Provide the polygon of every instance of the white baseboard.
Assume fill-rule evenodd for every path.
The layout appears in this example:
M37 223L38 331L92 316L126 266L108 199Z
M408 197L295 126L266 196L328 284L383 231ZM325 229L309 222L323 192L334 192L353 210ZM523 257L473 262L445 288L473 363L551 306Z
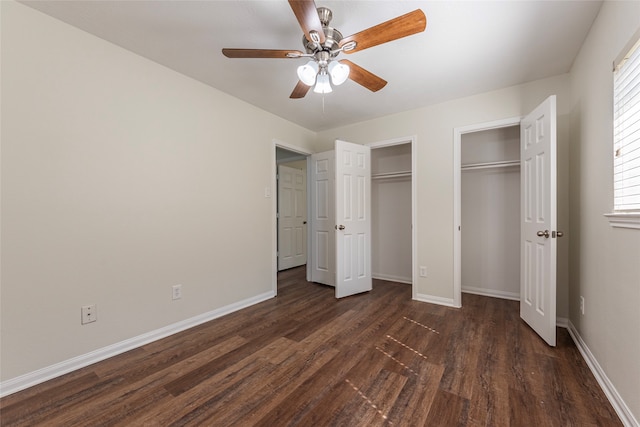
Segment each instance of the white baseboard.
M466 286L462 286L461 290L463 293L467 293L479 295L504 299L519 301L520 299L520 292L512 292L504 291L482 288Z
M460 306L455 304L453 299L434 296L426 294L421 294L417 293L413 299L417 301L425 302L440 305L457 308L460 308Z
M102 348L20 376L15 378L0 382L0 398L76 370L155 341L247 307L275 297L273 290L190 318Z
M568 324L568 331L585 361L601 387L609 401L614 408L621 421L625 427L640 427L640 425L601 367L595 357L587 346L571 321L569 319Z
M372 278L375 279L390 281L395 282L408 284L412 284L412 280L411 277L403 277L390 275L379 273L372 273Z
M569 320L568 318L558 317L556 319L556 325L557 327L561 327L567 329L569 328Z

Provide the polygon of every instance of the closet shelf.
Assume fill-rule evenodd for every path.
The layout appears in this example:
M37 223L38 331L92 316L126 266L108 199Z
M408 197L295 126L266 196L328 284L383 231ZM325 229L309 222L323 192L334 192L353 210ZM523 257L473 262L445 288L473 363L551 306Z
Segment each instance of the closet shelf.
M371 177L373 179L383 179L394 178L407 177L411 177L412 174L411 171L398 171L400 172L380 173L372 174Z
M461 165L461 170L471 170L493 168L498 168L507 167L520 166L520 160L516 160L514 161L501 161L493 162L479 163L467 164Z

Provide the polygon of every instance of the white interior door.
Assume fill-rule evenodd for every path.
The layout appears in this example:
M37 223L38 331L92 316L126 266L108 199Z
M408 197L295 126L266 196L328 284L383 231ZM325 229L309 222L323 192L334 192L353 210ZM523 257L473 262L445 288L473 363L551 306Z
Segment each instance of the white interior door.
M305 264L307 256L306 251L306 183L305 174L302 170L289 167L279 164L278 169L278 271L299 266Z
M358 293L372 290L371 263L371 180L370 147L336 140L335 152L336 186L335 206L336 218L336 299Z
M310 257L307 267L311 269L311 281L328 285L335 286L335 210L334 206L335 192L335 171L334 167L335 159L335 151L312 154L310 164L311 171L310 178L312 184L310 188L311 196L311 250Z
M550 346L556 346L556 154L556 97L552 95L521 121L521 281L520 315Z

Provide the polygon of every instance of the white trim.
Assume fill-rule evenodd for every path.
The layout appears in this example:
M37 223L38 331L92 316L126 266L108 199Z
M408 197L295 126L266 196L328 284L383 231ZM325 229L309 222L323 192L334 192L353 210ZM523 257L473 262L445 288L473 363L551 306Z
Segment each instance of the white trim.
M305 149L276 139L272 139L271 175L270 184L271 188L272 208L272 215L271 219L272 229L272 292L277 296L277 274L278 270L277 265L277 181L276 177L277 173L277 163L276 148L280 148L300 154L307 157L307 166L309 166L309 162L308 157L313 153ZM307 213L309 210L310 196L309 185L309 167L307 167ZM310 227L307 227L307 260L310 254ZM307 280L310 280L309 269L307 269Z
M505 291L490 289L474 287L467 286L463 286L461 289L463 293L467 293L472 294L497 298L505 299L509 300L520 301L520 294L518 291L517 293Z
M568 331L581 354L606 396L612 405L624 426L629 427L640 427L640 425L629 408L624 401L588 347L571 321L568 321Z
M14 378L4 381L0 383L0 398L82 368L92 364L123 353L196 326L228 314L245 308L275 297L273 292L269 291L246 299L172 324L102 348Z
M636 229L640 229L640 212L634 213L636 212L630 213L617 212L615 213L603 214L607 219L612 227Z
M461 244L461 172L461 139L463 134L520 125L521 117L510 118L489 122L453 128L453 160L454 204L453 208L454 214L453 232L454 236L453 255L453 279L454 283L453 296L454 304L459 307L461 306L461 294L462 290L461 283L461 253L462 249Z
M418 229L417 222L418 216L417 212L418 200L417 188L418 178L418 153L417 134L412 136L396 138L392 139L364 144L373 149L405 144L410 143L411 147L411 194L412 204L411 208L412 214L411 220L412 228L412 276L411 280L412 286L412 299L417 300L418 293L417 289L418 279L417 264L418 249L417 251L418 237Z
M563 328L568 329L569 325L569 319L568 318L560 317L556 317L556 326L559 327Z
M426 294L422 294L418 293L418 294L414 295L413 300L439 305L456 308L460 308L461 306L455 303L454 299L450 298L445 298Z
M409 277L403 277L391 275L376 273L372 273L372 278L375 279L388 281L401 283L408 284L412 284L412 279Z

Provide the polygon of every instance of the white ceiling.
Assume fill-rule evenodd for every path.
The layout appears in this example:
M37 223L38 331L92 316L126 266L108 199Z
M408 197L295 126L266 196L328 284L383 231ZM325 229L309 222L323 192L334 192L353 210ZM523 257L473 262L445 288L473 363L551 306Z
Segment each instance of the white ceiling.
M311 130L318 131L568 72L601 5L602 1L396 1L316 1L316 5L328 7L334 12L331 25L347 36L418 8L422 9L428 18L425 32L349 55L341 55L388 81L387 86L375 94L349 80L324 97L310 91L304 99L293 100L288 97L297 83L296 69L305 59L228 59L221 54L221 48L263 48L302 50L302 32L286 0L238 1L80 1L24 1L23 3L70 24Z

